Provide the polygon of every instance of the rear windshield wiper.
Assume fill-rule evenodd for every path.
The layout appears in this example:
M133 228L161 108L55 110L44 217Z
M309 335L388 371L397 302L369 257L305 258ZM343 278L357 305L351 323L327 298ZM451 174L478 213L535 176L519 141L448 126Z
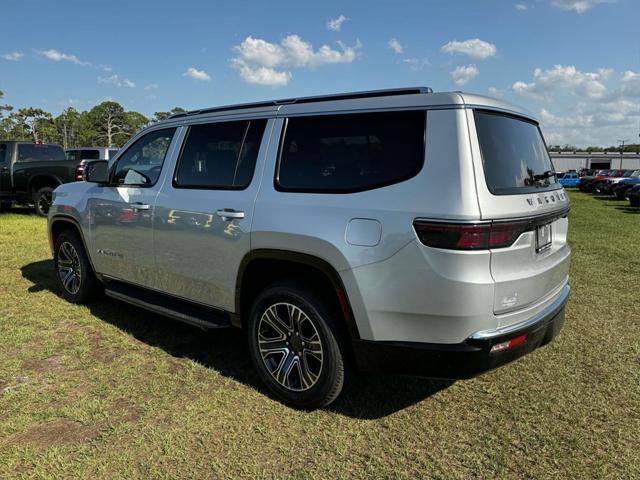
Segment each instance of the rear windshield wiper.
M555 175L555 172L552 170L548 170L542 173L543 174L534 175L533 178L536 181L543 180Z

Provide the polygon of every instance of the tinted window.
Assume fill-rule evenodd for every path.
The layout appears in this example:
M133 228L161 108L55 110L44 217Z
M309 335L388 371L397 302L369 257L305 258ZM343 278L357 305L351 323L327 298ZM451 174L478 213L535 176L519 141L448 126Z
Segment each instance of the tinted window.
M109 156L108 159L113 159L116 155L118 151L117 149L113 149L108 151L109 152Z
M6 144L0 144L0 163L2 163L5 161L6 157L7 148Z
M175 132L175 128L167 129L157 130L147 134L138 140L119 158L114 171L113 178L113 183L124 185L133 185L150 186L155 184L159 177L163 163Z
M79 150L80 160L86 159L89 160L100 159L100 155L98 150L81 150L80 152Z
M72 160L78 160L79 162L80 158L79 151L77 150L68 150L67 149L66 154L67 159Z
M528 121L504 115L479 111L475 111L475 120L484 168L486 181L490 191L495 194L514 194L555 188L558 182L553 170L553 166L541 134L537 125Z
M64 150L59 145L33 144L18 144L18 161L35 161L58 160L65 159L66 157Z
M224 122L210 124L194 125L190 127L177 168L174 184L179 187L200 188L244 188L249 185L252 178L266 120L252 120L254 121Z
M289 118L281 151L276 185L280 190L345 193L365 190L398 182L411 177L419 172L424 162L424 141L426 113L422 111L375 113Z

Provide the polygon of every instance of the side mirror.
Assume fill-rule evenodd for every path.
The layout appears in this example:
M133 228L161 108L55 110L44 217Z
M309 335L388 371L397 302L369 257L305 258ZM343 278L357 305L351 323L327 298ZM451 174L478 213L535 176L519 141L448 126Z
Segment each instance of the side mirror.
M94 161L90 161L85 164L84 169L82 176L84 181L95 183L103 184L107 184L109 180L109 174L108 161L104 160L96 160Z

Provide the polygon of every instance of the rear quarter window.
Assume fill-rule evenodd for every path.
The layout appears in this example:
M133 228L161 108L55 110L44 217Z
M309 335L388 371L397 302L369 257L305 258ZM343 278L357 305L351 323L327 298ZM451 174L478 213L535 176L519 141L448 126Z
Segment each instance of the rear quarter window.
M476 127L483 163L486 182L490 192L497 195L526 193L544 190L550 190L558 188L558 181L549 155L541 133L537 124L521 118L498 113L476 110L474 114Z
M372 189L400 182L416 175L423 167L426 117L426 111L391 112L295 117L288 118L280 150L279 162L275 182L276 189L283 191L326 193L350 193Z

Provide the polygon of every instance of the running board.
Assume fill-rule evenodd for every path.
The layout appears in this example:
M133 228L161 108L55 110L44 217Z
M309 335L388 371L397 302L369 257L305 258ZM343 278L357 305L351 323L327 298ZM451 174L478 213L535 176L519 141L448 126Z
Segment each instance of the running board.
M226 312L166 295L118 281L109 281L105 288L105 294L110 297L150 311L206 330L230 327L231 323L229 316Z

